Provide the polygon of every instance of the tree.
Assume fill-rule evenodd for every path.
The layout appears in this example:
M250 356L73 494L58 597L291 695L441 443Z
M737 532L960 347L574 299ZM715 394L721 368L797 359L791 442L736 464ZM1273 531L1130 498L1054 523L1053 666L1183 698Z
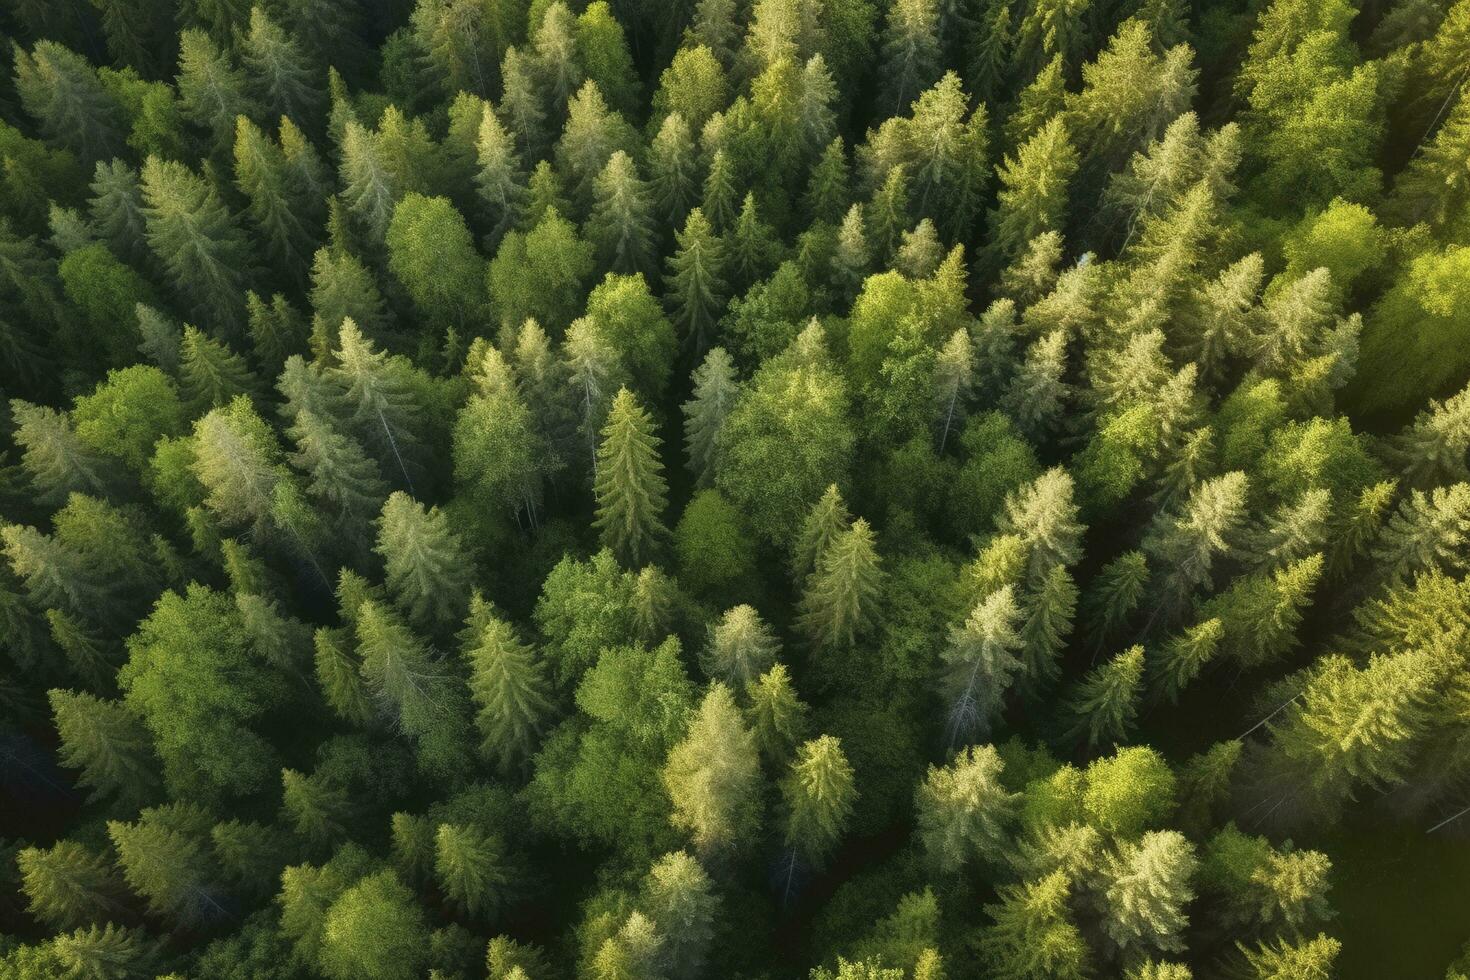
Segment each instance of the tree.
M1164 588L1181 602L1195 587L1210 587L1212 566L1216 558L1231 548L1236 533L1245 517L1247 481L1246 474L1236 471L1205 481L1193 490L1182 509L1175 513L1158 515L1143 541L1143 551L1160 567L1167 569Z
M698 163L696 149L690 125L681 114L675 112L666 116L651 143L649 151L650 189L658 215L664 223L672 225L689 212L697 198L698 181L697 176Z
M483 245L488 250L496 248L507 232L520 224L523 218L527 195L526 178L520 153L511 134L503 125L490 104L486 103L483 108L475 145L476 157L475 184L486 221L490 229L483 239Z
M715 681L690 720L686 736L671 749L662 777L674 807L670 818L675 827L688 832L696 848L705 855L740 849L754 838L760 821L760 766L754 737L746 726L728 687Z
M929 0L903 0L889 8L882 41L882 74L886 81L883 104L889 114L898 114L933 82L940 69L939 5Z
M251 266L246 238L213 187L191 172L184 164L150 156L143 166L141 188L148 246L166 269L181 301L198 320L235 330L242 326L245 308L244 289Z
M736 693L745 691L775 665L780 649L779 641L754 608L748 605L739 605L728 610L708 629L708 642L700 657L701 667L709 678L727 683Z
M544 668L533 649L519 640L510 624L490 614L465 653L470 669L470 691L478 710L476 724L482 736L481 753L503 768L512 768L530 757L553 710L550 689Z
M264 10L253 6L250 12L249 31L243 38L241 58L249 74L254 97L271 116L290 117L312 128L321 119L323 86L294 36L272 21Z
M780 786L784 807L785 823L784 840L793 853L810 866L820 865L832 851L846 828L858 795L852 769L837 737L823 735L800 745Z
M423 51L444 92L449 93L465 90L487 98L492 89L490 72L496 59L504 55L511 41L518 36L525 21L524 7L476 2L472 0L419 0L414 9L410 23L419 48Z
M409 980L419 974L427 953L427 929L422 910L412 894L391 871L381 871L365 877L341 893L326 910L319 957L320 968L332 980L367 978L374 980Z
M991 212L991 247L1000 264L1005 264L1017 257L1028 243L1044 232L1061 231L1066 213L1069 183L1077 170L1078 158L1070 140L1065 117L1060 114L1054 116L1033 136L1018 148L1015 157L1007 157L999 171L1001 185L997 208Z
M18 853L17 862L30 914L58 929L79 928L105 918L121 910L122 886L102 856L73 841L63 840L45 850L34 847L25 848Z
M699 486L709 486L718 465L719 438L725 422L738 399L741 389L731 358L723 348L716 347L709 350L700 366L693 373L691 398L682 405L687 463Z
M224 897L213 877L215 870L206 848L212 821L206 810L191 804L174 803L143 810L133 824L110 820L107 830L128 886L147 901L149 912L184 925L195 925L214 920L225 912L221 902Z
M389 268L427 318L461 327L469 327L484 320L488 301L484 262L474 248L472 237L463 217L446 198L408 193L397 202L386 232Z
M110 486L104 456L78 437L67 414L16 399L9 403L15 428L14 441L22 448L21 464L38 494L41 503L59 506L73 491L105 496Z
M715 324L716 312L725 301L723 273L724 255L723 246L699 207L689 211L683 230L676 234L677 249L667 262L668 272L665 278L668 301L676 322L683 332L685 343L698 353L706 351Z
M258 399L262 392L260 383L243 358L218 339L208 336L189 324L184 326L180 348L179 372L184 405L194 415L229 406L236 398Z
M1264 980L1290 980L1297 977L1306 980L1325 980L1333 975L1335 962L1341 950L1341 942L1320 932L1316 937L1293 942L1286 938L1279 938L1273 943L1259 943L1254 950L1237 944L1255 976Z
M1078 509L1073 500L1073 479L1063 468L1054 467L1006 498L1004 513L996 520L999 532L1018 536L1027 552L1027 580L1038 587L1056 568L1074 565L1081 556L1080 538L1084 529L1077 519Z
M504 845L498 836L488 835L472 826L441 823L435 837L435 870L437 878L449 899L472 915L483 916L497 908L504 900L504 890L510 880L505 864Z
M1002 886L999 903L986 906L986 911L995 922L981 934L980 949L985 962L994 975L1003 980L1041 980L1046 977L1061 980L1078 980L1089 975L1090 952L1079 929L1072 920L1068 903L1073 888L1065 872L1057 870L1031 883Z
M1214 659L1226 631L1220 618L1215 617L1198 623L1166 642L1153 668L1155 689L1159 695L1171 702L1176 702L1183 689Z
M763 756L769 761L775 763L785 762L806 730L807 706L797 697L785 665L778 662L745 689L752 730Z
M1135 843L1126 843L1105 861L1104 871L1106 908L1103 928L1110 941L1119 949L1125 951L1146 947L1166 952L1178 952L1184 949L1181 933L1189 923L1184 909L1194 896L1190 882L1198 863L1189 842L1176 831L1152 831Z
M597 503L597 525L604 546L612 549L629 566L636 567L667 533L661 519L666 502L666 486L658 450L661 441L653 433L652 419L639 405L632 393L622 387L612 401L598 448L594 492Z
M1086 734L1089 747L1126 738L1136 718L1144 666L1144 652L1142 646L1133 646L1090 672L1075 686L1068 709L1074 720L1069 732L1071 738Z
M510 232L503 239L489 266L488 279L491 302L502 323L518 325L532 317L554 332L559 332L581 311L586 287L594 268L593 247L579 238L574 227L555 210L549 210L528 233Z
M489 348L476 378L478 391L471 396L456 421L453 435L454 475L460 492L476 500L486 514L514 515L518 521L523 512L532 528L536 525L542 498L542 475L548 464L543 457L546 451L528 405L519 390L516 379L499 351Z
M468 603L470 566L459 537L450 529L448 517L436 507L426 508L404 492L398 491L389 496L380 514L375 552L384 560L386 586L400 607L415 622L425 626L442 625L460 618Z
M884 577L871 528L864 519L859 518L836 538L822 554L802 596L799 626L815 649L850 648L859 635L866 633L876 621L876 605Z
M958 874L973 859L989 865L1000 865L1010 847L1009 825L1016 813L1017 795L1006 790L1000 778L1004 763L992 745L963 748L947 766L930 766L916 794L917 835L930 864L944 875Z
M26 112L38 121L46 138L62 144L88 164L112 158L122 153L122 109L84 58L56 41L40 40L29 53L16 46L13 54L16 91Z
M372 600L366 600L357 608L355 624L362 675L370 692L379 699L387 714L416 745L420 769L432 774L454 773L466 764L467 735L461 681L434 657L426 645L387 608Z
M234 131L237 117L257 115L258 107L248 91L249 86L245 75L205 32L197 30L184 30L179 37L180 54L177 84L183 113L191 121L211 132L217 146L225 147Z
M657 929L666 939L663 952L670 976L695 976L700 974L707 963L715 932L715 923L721 903L710 879L698 861L682 850L665 855L653 864L641 885L640 902Z
M587 77L596 83L607 96L611 105L627 117L633 117L640 109L640 85L623 27L605 0L595 0L578 17L576 23L576 45Z
M1388 578L1396 581L1411 573L1441 567L1458 570L1463 564L1457 553L1470 525L1470 484L1461 482L1447 487L1435 487L1429 494L1414 489L1389 520L1373 553Z
M957 329L946 342L935 360L935 400L938 406L940 437L937 453L943 455L951 431L963 422L974 378L974 352L969 333L963 329Z
M1033 342L1026 351L1022 364L1004 393L1001 403L1023 434L1033 439L1042 440L1056 425L1071 392L1064 379L1066 368L1066 337L1063 331L1056 330Z
M60 760L65 767L80 770L79 784L90 789L92 801L113 795L135 804L150 800L158 785L157 770L149 735L139 718L130 713L122 703L100 699L90 694L53 689L48 695L56 729L61 743Z
M114 971L129 971L141 976L155 969L156 948L141 930L121 927L108 922L104 927L95 925L57 936L53 941L54 950L62 968L75 976L102 976L125 975Z
M1470 413L1470 386L1445 401L1431 400L1428 407L1416 416L1412 425L1395 439L1392 446L1392 457L1401 468L1405 479L1411 484L1423 488L1431 485L1465 481L1470 475Z
M977 602L962 626L953 628L941 657L944 668L941 693L948 708L947 729L949 744L953 747L986 736L1003 710L1006 695L1014 677L1023 668L1018 653L1022 648L1022 640L1016 631L1021 615L1010 586L1003 586Z

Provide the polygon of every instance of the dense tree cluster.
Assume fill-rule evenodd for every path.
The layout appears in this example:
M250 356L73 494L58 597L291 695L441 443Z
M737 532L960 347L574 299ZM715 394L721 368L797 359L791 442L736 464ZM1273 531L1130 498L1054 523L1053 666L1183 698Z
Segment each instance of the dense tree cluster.
M809 978L813 980L1326 978L1374 937L1336 929L1332 885L1355 868L1332 849L1331 830L1354 822L1455 834L1470 783L1470 0L752 0L11 0L0 18L0 977L287 980Z

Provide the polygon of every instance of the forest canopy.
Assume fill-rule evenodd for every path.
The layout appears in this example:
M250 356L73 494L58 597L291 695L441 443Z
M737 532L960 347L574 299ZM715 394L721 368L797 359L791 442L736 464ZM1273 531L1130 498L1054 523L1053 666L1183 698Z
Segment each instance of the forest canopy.
M1470 0L11 0L0 6L0 980L960 980L1308 980L1469 975L1470 556Z

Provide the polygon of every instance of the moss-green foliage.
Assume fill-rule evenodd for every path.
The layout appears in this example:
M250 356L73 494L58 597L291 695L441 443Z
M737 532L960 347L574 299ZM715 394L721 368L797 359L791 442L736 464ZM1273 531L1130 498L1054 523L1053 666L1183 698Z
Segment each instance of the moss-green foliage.
M1470 633L1470 0L1089 3L1085 0L700 0L674 4L557 0L15 0L0 20L0 977L591 980L1314 977L1442 972L1465 938L1463 908L1377 883L1449 880L1399 859L1453 844L1464 818Z

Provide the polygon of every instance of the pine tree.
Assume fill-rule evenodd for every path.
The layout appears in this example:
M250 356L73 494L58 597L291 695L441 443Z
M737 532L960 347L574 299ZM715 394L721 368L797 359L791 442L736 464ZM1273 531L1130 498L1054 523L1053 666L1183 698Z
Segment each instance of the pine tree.
M1066 709L1074 720L1068 732L1070 738L1086 736L1088 746L1093 747L1126 739L1136 718L1142 685L1144 665L1144 652L1142 646L1134 646L1094 669L1075 685Z
M514 136L518 148L525 160L539 160L548 142L546 115L542 95L532 76L532 59L512 46L507 49L501 62L501 109L507 127Z
M330 422L304 409L296 414L291 430L297 450L289 459L308 479L306 490L309 495L327 506L345 532L356 535L381 509L389 492L376 463L367 458L359 444L334 429Z
M290 356L303 354L307 346L308 328L301 312L281 293L272 294L269 304L252 290L247 295L248 330L257 360L267 375L278 377Z
M235 220L211 186L180 163L149 156L142 169L142 193L148 245L164 268L190 313L200 321L218 325L229 330L243 326L245 308L244 289L249 272L248 243ZM228 122L233 128L234 116Z
M107 829L128 886L146 900L150 911L168 920L187 925L204 923L224 914L223 898L213 877L216 870L205 846L212 821L206 810L191 804L175 803L143 810L133 824L109 820Z
M183 400L188 412L195 415L228 405L239 396L254 400L261 398L262 389L258 380L244 360L221 341L206 335L190 324L183 327L179 370Z
M256 99L272 117L289 117L313 129L322 117L322 86L293 35L272 21L260 7L253 7L250 12L249 31L241 41L241 58L250 76L251 88Z
M401 609L415 622L424 626L442 625L459 619L467 606L469 595L470 564L459 536L451 530L448 517L436 507L426 508L404 492L398 491L389 496L381 511L374 551L384 560L385 584Z
M726 852L749 843L757 833L760 819L760 766L754 737L745 725L729 688L715 681L693 715L686 736L671 749L662 777L674 807L670 818L675 827L688 832L696 848L707 854Z
M620 149L612 155L594 182L594 203L587 227L587 237L597 249L603 266L614 272L626 274L650 271L654 263L653 234L653 208L648 188L640 178L631 157Z
M808 866L819 866L831 853L845 830L858 795L852 770L837 738L824 734L802 744L780 784L784 807L785 822L784 841Z
M1460 482L1447 487L1435 487L1429 494L1414 489L1389 520L1373 553L1386 578L1397 581L1412 573L1440 568L1457 571L1466 565L1461 557L1462 545L1470 531L1470 483Z
M1320 932L1315 938L1294 940L1287 937L1279 937L1272 943L1258 943L1254 949L1237 944L1254 976L1266 980L1290 980L1298 977L1312 980L1334 976L1334 965L1342 947L1340 941Z
M1105 565L1089 588L1085 602L1094 631L1100 643L1120 630L1139 607L1145 595L1151 575L1145 556L1140 551L1128 551Z
M1084 529L1077 519L1079 510L1073 499L1074 482L1065 469L1054 467L1006 498L1004 511L997 520L997 529L1004 534L1016 534L1027 551L1027 578L1035 586L1040 586L1057 566L1073 566L1081 556L1080 539Z
M822 496L812 507L793 542L791 567L793 581L800 585L817 570L828 548L849 529L850 517L838 487L833 483L827 487Z
M892 267L911 279L924 279L933 275L944 256L935 225L931 219L925 217L913 229L904 231Z
M1001 185L997 208L991 212L991 247L1001 266L1016 258L1030 241L1046 231L1061 231L1066 215L1069 184L1077 169L1078 157L1070 141L1064 115L1054 116L1033 136L1018 148L1015 157L1007 157L999 171Z
M392 320L372 274L360 259L348 252L324 246L315 253L311 271L310 303L314 312L313 333L313 346L319 360L329 360L330 349L341 343L340 331L344 320L351 320L359 334L380 343L391 327ZM319 339L326 345L319 347L318 332L325 335Z
M1422 488L1470 479L1470 385L1445 401L1431 400L1427 409L1417 414L1412 425L1394 439L1391 446L1392 459L1400 468L1406 481L1411 485Z
M604 546L609 547L630 567L636 567L667 533L661 519L666 502L666 486L658 450L661 440L654 434L652 419L639 405L632 393L622 387L612 401L597 454L598 463L594 491L597 503L597 525Z
M598 84L614 108L629 118L640 111L640 84L623 26L605 0L594 0L578 17L576 23L576 44L586 75Z
M1018 655L1022 648L1022 640L1016 631L1021 614L1008 585L991 593L975 605L963 625L951 629L946 647L940 655L944 668L941 689L948 712L946 727L950 746L955 746L986 737L1003 710L1006 693L1023 664Z
M1153 560L1154 566L1167 569L1164 587L1166 598L1178 603L1197 587L1209 588L1214 560L1230 549L1245 516L1247 481L1245 473L1233 472L1203 482L1193 490L1183 508L1175 514L1159 514L1143 541L1143 551Z
M1165 643L1157 659L1151 666L1154 677L1153 686L1158 695L1172 703L1176 702L1184 687L1197 677L1216 655L1226 631L1220 618L1214 616L1190 627Z
M410 23L417 45L425 54L443 92L467 91L486 98L491 93L494 58L504 55L511 38L520 31L505 21L510 19L509 11L499 13L493 5L452 0L421 0L415 6Z
M1323 559L1318 553L1275 570L1258 572L1238 579L1230 588L1205 604L1204 612L1222 619L1224 636L1221 652L1244 667L1255 667L1281 658L1298 644L1296 633L1304 611L1311 603L1313 590L1321 574Z
M110 246L117 255L132 264L138 265L148 254L142 196L137 171L119 158L108 162L98 161L95 168L88 208L89 223L96 235Z
M157 955L156 947L141 930L117 926L110 922L103 926L94 925L58 936L52 942L57 957L69 976L93 977L143 976L155 971Z
M180 54L177 82L182 111L189 120L211 132L216 146L226 147L234 132L237 116L256 116L258 107L249 93L249 86L244 72L234 65L228 53L224 51L202 30L185 30L179 36Z
M526 202L526 179L520 154L510 133L503 127L492 106L487 103L483 109L475 146L476 154L475 184L489 230L482 240L483 248L488 252L497 248L504 235L522 222Z
M722 234L731 226L736 216L736 203L739 199L734 164L724 148L714 150L704 181L700 208L695 209L708 218L713 229Z
M326 370L326 377L340 394L351 431L390 474L396 470L412 493L413 483L410 473L420 469L416 459L428 448L420 434L426 384L407 359L376 350L352 319L344 319L339 328L335 364Z
M105 496L111 486L105 459L80 441L67 414L16 399L10 402L11 416L15 427L13 440L22 450L21 465L37 493L38 503L59 506L74 492Z
M1108 938L1119 950L1126 951L1146 947L1166 952L1182 952L1185 948L1181 934L1188 924L1185 908L1194 896L1190 880L1198 864L1189 841L1176 831L1152 831L1136 842L1124 843L1116 854L1109 856L1103 868L1105 908L1103 927Z
M974 351L968 331L958 328L941 349L935 361L935 400L939 409L940 438L937 453L943 454L951 431L962 425L966 411L966 406L974 381Z
M1466 179L1461 164L1470 145L1470 101L1461 94L1433 138L1405 167L1395 180L1388 208L1407 225L1426 220L1435 229L1443 231L1470 226L1470 180Z
M698 976L704 972L714 939L716 918L720 911L721 902L712 882L698 861L683 851L665 854L653 864L641 885L639 904L651 918L659 933L666 937L663 953L670 976Z
M435 838L435 872L441 887L451 902L473 916L484 916L496 909L504 900L504 890L509 882L508 870L505 866L504 844L497 836L487 835L475 827L445 823L439 825Z
M847 212L839 229L831 260L832 280L840 295L849 301L857 295L867 274L871 259L865 228L862 204L854 203Z
M123 152L123 113L115 98L100 81L87 60L56 41L40 40L29 53L17 46L13 49L14 85L25 111L38 121L44 137L67 147L88 164L116 157Z
M693 373L691 399L683 404L686 455L688 468L694 475L698 486L709 486L718 467L719 437L724 423L740 394L740 384L736 377L732 360L722 347L710 348L700 366Z
M739 216L729 234L729 263L736 292L742 292L757 281L766 278L780 257L781 245L772 228L761 219L757 212L755 195L752 191L745 196Z
M1072 918L1069 902L1072 892L1071 882L1064 871L1056 870L1032 883L1002 886L999 893L1000 903L986 906L986 911L995 922L981 933L980 950L986 966L998 980L1081 980L1090 975L1092 953Z
M30 846L17 853L17 864L30 913L38 919L57 929L78 928L108 918L121 910L122 887L109 864L102 856L73 841L63 840L45 850Z
M859 518L848 528L840 533L822 553L802 596L799 626L814 648L823 649L849 647L874 624L883 577L872 531L865 519Z
M708 642L700 657L701 667L709 678L726 683L736 692L745 691L773 666L780 651L780 643L752 606L740 605L727 610L708 630Z
M300 279L308 256L316 251L317 241L313 227L320 219L316 189L295 187L284 152L244 116L237 119L234 153L236 185L249 200L249 216L265 240L267 250L278 269ZM315 153L308 148L302 152Z
M314 660L316 677L324 698L328 705L339 718L360 726L367 726L375 716L374 708L364 687L359 664L345 631L321 627L314 634Z
M649 150L650 186L658 216L663 224L673 226L687 213L697 200L699 188L697 151L689 124L680 113L674 112L664 118Z
M596 82L587 81L568 104L567 121L556 147L556 168L567 184L580 215L586 215L596 198L595 181L615 151L622 150L633 155L636 136L623 118L609 109Z
M957 874L974 859L993 866L1004 860L1010 847L1009 825L1015 816L1018 796L1006 790L1000 778L1004 763L992 745L963 748L947 766L930 766L916 794L917 835L930 864L945 876Z
M847 160L842 137L837 135L826 147L811 170L804 198L806 209L813 221L838 222L849 206L849 177Z
M798 698L791 682L789 673L783 664L778 663L745 689L752 730L762 754L772 764L784 764L806 731L807 706Z
M548 681L543 667L532 648L520 641L510 625L497 617L490 616L465 654L470 668L470 692L478 708L476 724L482 736L481 753L503 768L510 769L524 762L534 751L553 708Z
M566 111L569 103L584 80L583 68L577 47L575 18L565 3L557 1L547 5L539 23L534 30L532 40L541 89L548 94L553 116L562 116Z
M1066 336L1062 330L1056 330L1033 342L1026 351L1023 362L1002 397L1002 405L1023 433L1033 439L1042 440L1057 424L1070 394L1070 387L1064 380L1066 369Z
M355 616L362 677L402 732L416 744L420 769L441 775L459 771L468 764L462 682L431 655L427 646L384 607L370 600L362 602Z
M686 344L699 354L707 350L714 331L718 312L725 302L724 253L722 242L715 234L700 208L689 211L683 230L676 234L677 249L667 262L668 271L665 281L669 305L676 324L681 329Z
M1022 645L1023 681L1024 689L1032 693L1054 681L1060 671L1059 659L1070 635L1076 607L1078 592L1070 573L1064 566L1057 565L1052 567L1036 590L1027 600L1026 618L1020 630Z
M352 806L347 788L319 772L307 775L288 768L282 770L282 817L296 833L316 847L325 848L345 838L352 815Z
M65 767L80 770L79 784L90 789L92 801L114 795L126 803L137 804L148 801L158 787L158 769L149 735L140 721L119 702L99 699L89 694L58 690L47 693L61 745L60 760Z
M898 115L939 76L941 57L939 29L940 5L933 0L900 0L889 8L882 40L882 75L885 80L884 97L881 104L887 114Z

